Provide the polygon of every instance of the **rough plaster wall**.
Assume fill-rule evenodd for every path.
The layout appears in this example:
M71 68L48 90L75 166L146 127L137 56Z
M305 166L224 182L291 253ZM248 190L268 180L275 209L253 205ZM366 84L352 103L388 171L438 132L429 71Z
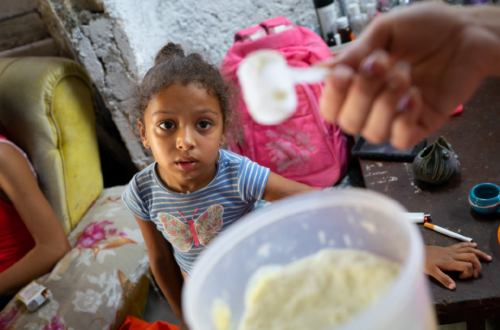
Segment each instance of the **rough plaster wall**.
M176 0L142 0L139 7L136 0L102 0L109 15L120 22L129 40L141 77L151 66L155 55L161 47L170 41L186 45L196 50L201 50L208 55L215 64L220 64L226 52L233 42L234 33L238 30L255 25L266 19L281 15L286 17L296 24L318 24L312 0Z
M128 103L132 85L138 81L138 72L135 59L127 37L119 24L105 12L100 0L37 0L43 17L60 50L68 57L72 57L85 67L103 101L105 106L110 112L115 123L135 165L140 169L153 162L153 157L142 145L134 116L130 115Z
M134 116L130 114L128 104L130 86L138 81L152 65L154 57L161 47L169 41L180 43L186 48L201 51L218 65L233 42L234 33L238 30L255 25L263 20L280 15L287 17L295 24L318 24L312 0L213 0L209 1L197 0L38 0L42 13L51 33L64 53L71 53L86 69L110 112L135 164L139 168L145 167L154 160L150 152L143 148Z

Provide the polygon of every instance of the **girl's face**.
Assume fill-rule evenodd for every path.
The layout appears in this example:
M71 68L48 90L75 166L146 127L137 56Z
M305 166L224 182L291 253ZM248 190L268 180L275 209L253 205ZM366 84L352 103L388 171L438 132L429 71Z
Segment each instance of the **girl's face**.
M185 86L174 84L161 90L150 101L144 113L144 123L137 121L144 146L151 149L155 159L158 164L157 168L158 174L164 183L170 188L180 192L195 191L204 187L209 184L215 175L220 142L224 143L224 121L218 99L208 94L206 90L193 82Z

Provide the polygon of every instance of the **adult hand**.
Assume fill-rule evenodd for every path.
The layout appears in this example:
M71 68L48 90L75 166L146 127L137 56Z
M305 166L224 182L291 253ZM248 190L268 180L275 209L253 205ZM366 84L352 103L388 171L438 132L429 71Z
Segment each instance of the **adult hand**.
M442 272L445 271L460 271L463 273L459 275L460 280L472 277L476 278L482 269L481 264L478 257L490 262L492 258L482 251L475 249L477 245L476 243L460 243L450 247L426 246L426 252L425 273L435 278L445 286L450 289L455 289L456 286L454 281L447 275Z
M408 148L444 124L452 111L470 98L486 75L500 75L500 8L491 7L464 9L436 3L416 4L376 17L359 40L355 42L328 64L333 70L332 75L326 84L321 103L322 114L327 120L338 123L344 131L350 134L362 134L369 142L380 143L390 138L395 147Z
M180 322L180 330L189 330L189 328L186 323L182 320Z

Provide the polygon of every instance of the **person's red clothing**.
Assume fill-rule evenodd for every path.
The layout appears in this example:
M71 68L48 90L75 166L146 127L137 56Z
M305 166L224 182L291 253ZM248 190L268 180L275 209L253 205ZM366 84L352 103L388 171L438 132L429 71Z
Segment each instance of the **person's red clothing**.
M13 265L28 253L35 245L35 243L30 233L26 227L22 219L13 205L0 199L0 273L1 273ZM4 137L0 135L0 143L7 143L13 146L21 152L26 158L26 155L15 145ZM28 162L33 171L32 165Z
M160 321L157 321L153 323L149 323L129 315L128 315L126 319L122 325L119 330L177 330L181 329L178 326L168 323Z

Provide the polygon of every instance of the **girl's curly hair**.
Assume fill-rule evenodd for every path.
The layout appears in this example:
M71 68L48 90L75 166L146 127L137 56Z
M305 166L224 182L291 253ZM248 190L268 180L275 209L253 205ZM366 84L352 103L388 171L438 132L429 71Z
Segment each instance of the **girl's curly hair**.
M178 84L185 86L191 83L197 83L206 90L208 94L218 99L223 118L223 124L224 132L228 132L228 127L232 129L239 125L228 125L237 121L234 109L236 90L221 75L216 67L206 61L197 53L191 53L186 56L183 49L180 45L170 42L160 50L156 56L154 66L148 70L141 83L137 86L133 103L133 110L137 118L143 121L144 113L150 101L160 90L173 84ZM237 133L229 132L230 137L240 135Z

